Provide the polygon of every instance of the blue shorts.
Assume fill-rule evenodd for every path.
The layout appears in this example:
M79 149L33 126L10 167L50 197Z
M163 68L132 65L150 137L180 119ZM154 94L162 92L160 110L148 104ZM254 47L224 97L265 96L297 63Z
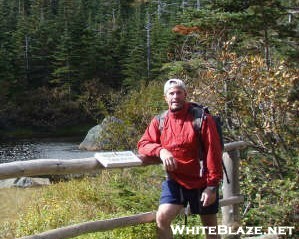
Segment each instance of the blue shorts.
M208 206L203 207L203 202L199 200L201 199L201 195L204 189L187 189L180 185L176 182L174 180L168 179L162 182L162 190L160 200L160 204L164 204L167 203L172 204L183 205L186 207L189 202L190 208L190 210L192 214L199 214L201 215L214 214L218 213L219 205L219 198L218 189L217 192L217 197L216 201L212 204Z

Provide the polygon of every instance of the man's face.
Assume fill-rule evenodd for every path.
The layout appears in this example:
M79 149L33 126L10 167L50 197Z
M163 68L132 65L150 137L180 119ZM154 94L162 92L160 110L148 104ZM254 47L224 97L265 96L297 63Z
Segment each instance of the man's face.
M165 99L168 105L170 110L174 112L182 109L186 100L186 98L187 94L186 94L185 90L180 87L173 87L169 89L165 96Z

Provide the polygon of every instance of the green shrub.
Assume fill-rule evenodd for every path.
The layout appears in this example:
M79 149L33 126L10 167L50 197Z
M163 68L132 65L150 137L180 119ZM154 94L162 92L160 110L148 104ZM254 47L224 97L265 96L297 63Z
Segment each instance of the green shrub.
M123 120L124 124L112 124L107 131L107 133L100 139L109 143L105 148L105 150L132 150L136 149L137 142L143 133L152 118L157 114L163 110L167 108L163 95L163 85L156 82L152 82L147 86L143 84L136 89L132 90L118 102L115 107L114 116L119 119Z
M123 100L122 104L119 104L116 110L116 117L118 117L133 125L137 131L141 131L143 134L143 131L153 117L153 116L157 114L167 107L167 106L164 100L163 93L163 84L156 82L150 82L149 85L142 84L141 86L133 90L131 90Z
M266 168L259 165L268 162L261 157L251 158L249 157L241 162L241 177L240 181L242 194L245 195L245 201L243 211L243 217L242 221L245 226L261 226L266 228L269 226L296 226L298 222L296 218L296 209L299 205L299 196L298 175L293 178L289 178L279 179L279 175L275 173L275 169L270 167Z

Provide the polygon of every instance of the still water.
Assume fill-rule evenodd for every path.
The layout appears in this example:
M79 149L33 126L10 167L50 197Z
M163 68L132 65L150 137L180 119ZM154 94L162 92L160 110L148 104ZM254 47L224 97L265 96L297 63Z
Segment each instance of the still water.
M93 157L94 152L83 151L78 149L78 146L83 139L75 138L62 138L56 139L47 138L45 139L28 139L0 142L0 163L6 163L14 161L20 161L36 159L71 159L80 158Z

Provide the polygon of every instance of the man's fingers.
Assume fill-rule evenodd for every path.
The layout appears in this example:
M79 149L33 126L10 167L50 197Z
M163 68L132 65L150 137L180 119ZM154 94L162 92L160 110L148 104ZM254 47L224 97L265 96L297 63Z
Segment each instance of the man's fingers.
M177 167L177 162L173 157L172 160L173 169L174 171Z
M204 208L205 206L209 206L211 203L210 204L207 198L206 197L203 203Z
M208 195L204 193L202 193L201 200L203 202L203 206L208 206Z
M171 171L175 170L177 167L177 163L172 154L168 150L163 148L164 149L161 149L160 153L160 157L163 162L163 164L166 170Z
M176 169L177 165L177 163L175 159L174 158L171 158L164 160L164 166L168 171L172 171Z
M208 206L214 203L216 199L216 192L211 193L203 192L201 196L201 201L203 202L203 206Z

